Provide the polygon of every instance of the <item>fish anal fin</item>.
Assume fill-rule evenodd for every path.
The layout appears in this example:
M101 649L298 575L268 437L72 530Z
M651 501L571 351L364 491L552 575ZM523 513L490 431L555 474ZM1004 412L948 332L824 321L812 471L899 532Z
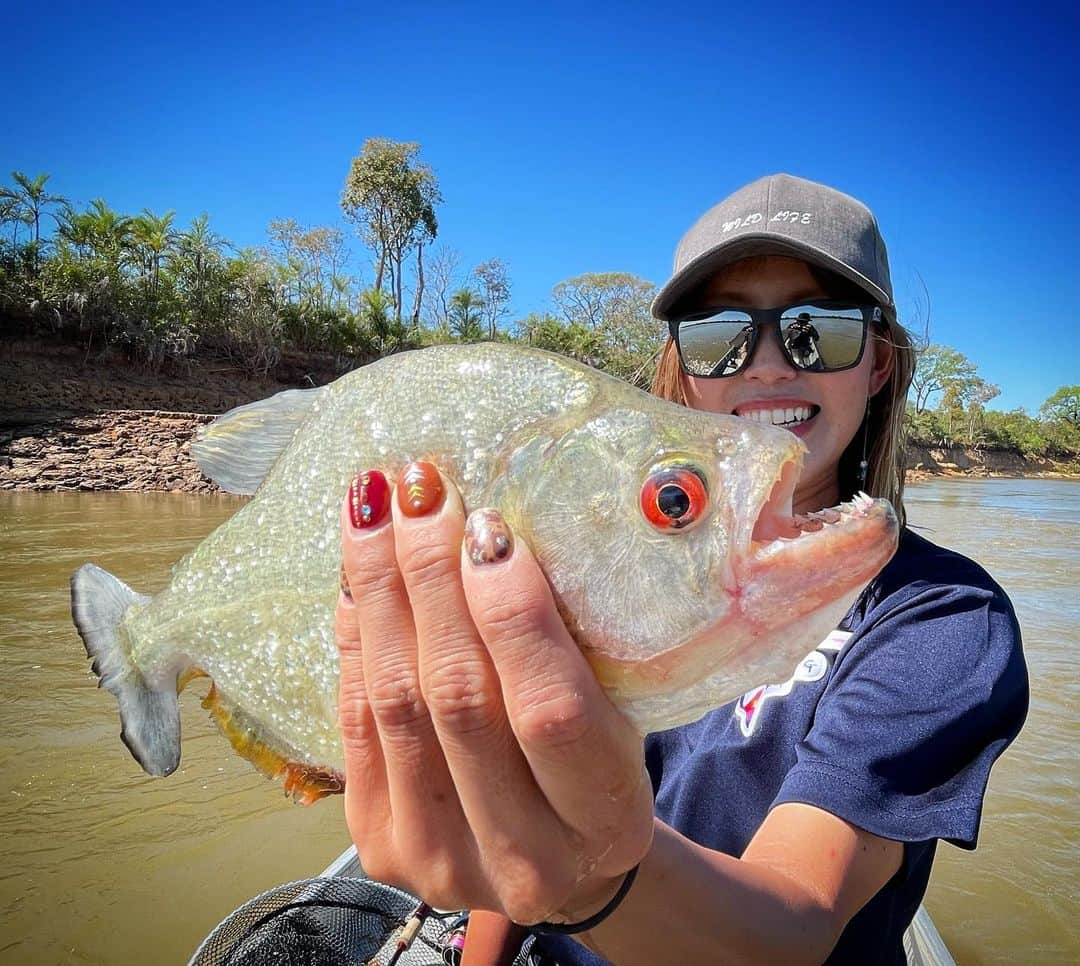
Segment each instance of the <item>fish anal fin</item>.
M284 778L284 792L299 804L310 805L322 797L344 792L345 780L341 773L327 766L313 765L297 760L299 756L282 742L276 741L246 713L230 705L213 683L202 703L239 755L249 760L260 773L273 780Z
M301 804L308 805L326 796L343 793L345 786L344 776L335 770L320 766L313 766L296 762L288 762L286 766L285 793Z

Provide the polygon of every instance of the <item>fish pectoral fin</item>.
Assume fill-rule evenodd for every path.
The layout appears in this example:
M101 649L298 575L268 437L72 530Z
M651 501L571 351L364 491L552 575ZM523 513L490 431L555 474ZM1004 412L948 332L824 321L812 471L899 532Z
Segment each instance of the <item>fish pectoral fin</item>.
M199 431L191 446L191 452L202 473L228 492L248 495L254 493L277 458L292 438L296 430L307 417L316 401L326 390L322 387L310 389L284 391L265 399L229 410Z
M253 764L262 774L271 779L284 778L284 793L300 804L308 805L325 796L343 792L345 785L344 776L333 768L301 762L297 752L271 734L247 713L227 700L213 684L202 703L237 752Z
M120 627L124 615L131 606L149 601L149 597L137 593L113 575L93 564L84 564L71 577L72 612L75 623L100 684L117 697L122 725L121 737L128 749L147 773L157 776L169 775L178 766L180 758L180 717L175 680L154 686L147 682L132 660L128 646Z

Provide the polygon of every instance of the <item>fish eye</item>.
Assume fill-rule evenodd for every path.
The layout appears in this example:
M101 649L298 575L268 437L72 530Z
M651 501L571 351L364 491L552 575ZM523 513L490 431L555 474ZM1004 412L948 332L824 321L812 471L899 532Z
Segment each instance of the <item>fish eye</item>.
M695 469L683 463L658 466L652 469L643 483L640 502L643 514L650 524L662 531L686 529L703 516L708 506L708 492L703 475Z

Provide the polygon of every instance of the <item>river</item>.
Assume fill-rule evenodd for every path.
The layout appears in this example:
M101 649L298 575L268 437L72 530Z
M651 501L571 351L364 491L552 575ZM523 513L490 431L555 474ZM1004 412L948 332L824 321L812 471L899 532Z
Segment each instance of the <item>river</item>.
M5 663L0 682L0 963L138 964L183 962L218 920L251 896L278 883L317 874L347 843L340 797L306 808L294 805L231 750L199 705L200 681L183 695L184 758L178 772L164 781L146 778L119 741L114 698L96 689L69 615L68 578L77 565L91 559L147 594L163 587L171 564L240 506L236 498L162 494L0 493L0 639ZM1010 593L1020 617L1034 691L1026 730L992 772L978 851L972 854L941 845L926 904L959 963L1080 962L1077 796L1080 772L1077 752L1080 673L1080 482L1038 480L947 480L908 488L909 521L929 538L973 556L987 567Z

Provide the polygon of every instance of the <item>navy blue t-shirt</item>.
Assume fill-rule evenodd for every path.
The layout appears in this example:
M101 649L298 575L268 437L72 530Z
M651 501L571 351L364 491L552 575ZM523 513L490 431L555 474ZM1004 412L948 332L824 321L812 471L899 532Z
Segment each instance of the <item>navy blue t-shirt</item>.
M879 836L905 843L901 869L848 924L828 963L864 963L905 963L901 937L924 895L938 838L971 850L975 845L990 766L1020 730L1028 708L1028 681L1016 618L1007 596L980 566L905 529L897 552L835 631L798 665L787 682L760 685L694 723L647 737L646 761L653 783L657 816L702 846L739 857L773 805L789 802L809 803ZM538 945L563 966L595 966L605 962L568 937L544 936Z

